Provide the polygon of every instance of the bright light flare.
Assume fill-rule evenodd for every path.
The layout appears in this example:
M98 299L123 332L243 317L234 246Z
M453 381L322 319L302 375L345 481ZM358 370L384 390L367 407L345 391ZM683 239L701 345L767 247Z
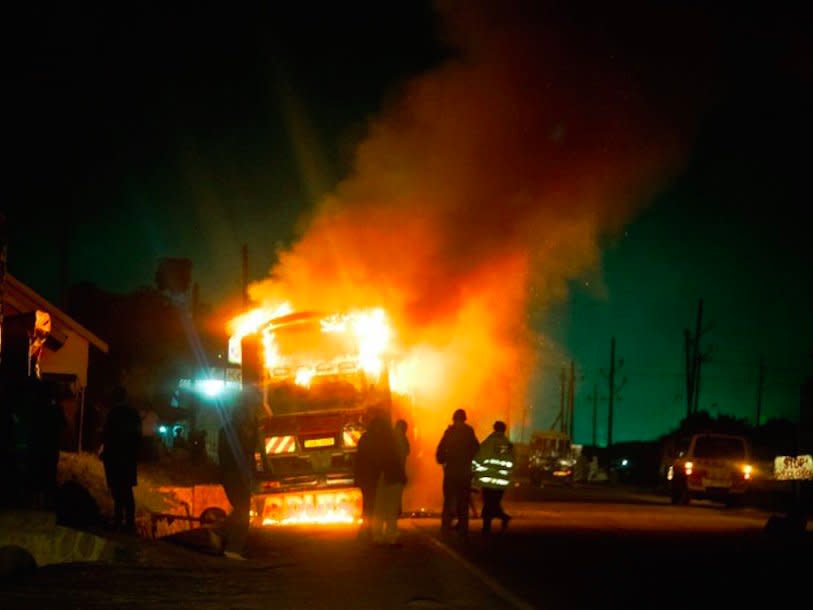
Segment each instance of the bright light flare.
M689 461L687 461L684 466L686 475L691 475L693 471L693 462Z
M300 386L307 388L309 388L311 384L311 381L315 373L314 369L309 367L302 367L297 370L295 378L295 383Z
M747 464L742 467L743 475L745 480L750 480L752 477L753 472L753 468L751 465Z
M225 381L221 379L202 379L197 382L197 384L203 394L208 397L213 398L221 394L225 388Z

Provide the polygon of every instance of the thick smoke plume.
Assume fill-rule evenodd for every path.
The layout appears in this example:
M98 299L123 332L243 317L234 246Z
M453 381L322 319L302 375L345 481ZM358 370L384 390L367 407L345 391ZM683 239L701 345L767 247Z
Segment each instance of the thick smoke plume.
M658 123L639 89L598 40L584 47L587 37L573 37L538 13L526 13L510 3L494 3L486 10L467 2L441 10L452 57L439 67L408 82L397 100L370 122L368 136L359 146L353 172L318 208L300 240L281 256L269 279L251 287L252 299L266 303L289 301L298 309L338 310L385 306L395 326L398 351L395 372L397 388L406 387L413 403L406 414L417 437L413 460L436 472L432 452L454 408L465 407L481 439L497 417L516 429L534 359L533 341L527 323L528 312L564 295L566 281L597 265L599 237L625 223L673 164L679 150L671 133Z

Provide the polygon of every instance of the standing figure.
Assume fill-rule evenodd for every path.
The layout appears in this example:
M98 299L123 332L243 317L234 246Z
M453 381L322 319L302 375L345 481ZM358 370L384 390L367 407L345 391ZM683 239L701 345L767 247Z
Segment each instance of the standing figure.
M119 385L112 393L113 406L107 416L103 431L101 457L104 464L106 480L114 503L113 527L131 533L135 532L135 505L133 488L137 483L137 461L141 438L141 429L142 423L138 412L128 403L125 389Z
M374 411L371 415L371 420L367 428L360 438L357 447L354 464L354 474L355 484L360 488L362 495L362 523L359 533L359 538L368 538L372 536L372 527L375 511L376 496L379 482L385 466L385 462L391 462L395 460L394 442L393 435L387 419L383 413Z
M239 402L234 405L230 418L219 431L218 440L218 458L220 466L222 484L227 497L233 509L224 522L224 555L231 559L244 559L250 523L250 508L253 476L252 467L257 435L256 408L256 396L251 390L245 389Z
M409 442L406 436L407 422L401 419L396 422L392 431L393 441L391 446L382 447L382 471L377 487L374 504L373 527L373 538L375 542L383 544L396 545L398 538L397 520L400 515L402 494L406 482L405 463L410 450Z
M173 440L173 450L188 450L189 447L187 441L183 436L183 432L180 427L176 427L174 431Z
M35 502L38 507L48 509L54 506L57 483L57 475L62 431L67 427L66 417L57 399L57 387L52 383L34 379L32 383L34 388L34 402L32 411L37 425L37 433L32 436L30 449L32 453L32 483L36 492Z
M493 431L481 444L475 456L473 464L477 483L482 489L483 502L482 515L483 525L482 529L483 533L491 533L491 523L494 518L501 518L503 531L507 526L511 517L504 512L501 503L503 495L510 482L510 475L514 467L515 458L513 445L506 436L506 424L500 420L493 424Z
M473 428L466 423L466 412L462 409L457 409L453 415L453 423L446 430L436 450L436 461L444 467L443 490L443 510L441 524L443 530L451 529L452 520L455 515L457 519L456 528L461 535L468 534L468 514L471 488L472 468L472 460L479 447Z

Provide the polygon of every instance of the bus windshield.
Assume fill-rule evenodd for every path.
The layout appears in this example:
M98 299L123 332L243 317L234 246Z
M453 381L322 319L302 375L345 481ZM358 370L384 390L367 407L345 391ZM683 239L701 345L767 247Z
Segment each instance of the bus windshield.
M292 414L313 411L340 410L377 406L386 401L386 383L382 383L384 374L375 379L359 366L359 347L355 335L324 325L320 318L309 318L274 328L266 334L265 345L267 366L266 373L266 400L274 415Z

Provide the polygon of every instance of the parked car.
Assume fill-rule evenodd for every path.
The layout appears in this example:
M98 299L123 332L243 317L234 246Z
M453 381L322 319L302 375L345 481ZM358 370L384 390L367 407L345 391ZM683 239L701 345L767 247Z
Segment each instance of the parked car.
M670 486L672 504L688 504L692 498L704 498L723 502L727 505L734 505L741 501L747 492L754 475L750 444L747 438L743 436L710 433L694 434L689 443L688 449L669 466L667 476Z
M529 478L532 485L538 485L547 481L559 481L568 483L573 481L575 468L579 454L580 446L574 446L566 434L554 431L539 431L532 435L529 448L528 463Z

